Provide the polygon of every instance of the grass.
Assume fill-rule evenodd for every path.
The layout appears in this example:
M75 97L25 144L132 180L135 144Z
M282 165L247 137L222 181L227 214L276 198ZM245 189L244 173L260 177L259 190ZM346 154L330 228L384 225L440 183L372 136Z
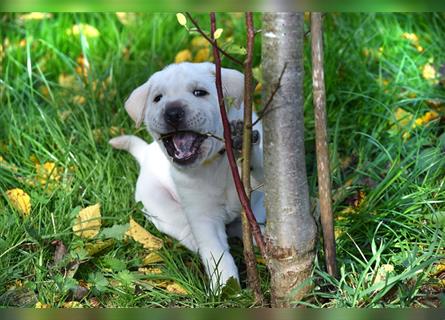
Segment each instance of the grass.
M3 40L0 67L0 154L4 160L0 168L0 305L6 305L11 292L20 297L19 305L35 305L36 301L56 307L66 306L79 284L88 286L89 294L80 301L83 306L132 307L142 306L233 307L248 307L252 305L252 296L248 290L221 296L208 295L205 276L198 257L158 232L143 216L133 196L138 167L129 155L111 149L106 141L120 132L134 133L148 140L150 136L143 130L136 130L123 108L123 102L130 92L153 72L174 61L176 53L191 46L192 36L177 23L174 14L139 14L127 25L122 24L116 14L55 14L48 19L23 21L20 14L1 14L0 33ZM445 19L441 14L328 14L325 19L325 66L336 221L339 280L333 279L325 273L320 248L313 274L314 290L301 304L317 307L422 307L444 305L444 274L434 272L444 261L445 164L444 159L444 87L422 77L422 67L429 63L437 70L445 63L445 45L441 39L445 30ZM164 240L166 246L159 252L164 261L157 264L163 274L141 274L136 271L147 253L138 243L123 240L116 234L112 246L94 255L88 254L86 247L97 240L83 240L73 234L72 227L79 208L101 203L103 228L126 224L131 216L148 230ZM306 148L311 195L316 196L313 114L311 110L309 41L306 41ZM244 44L243 16L223 14L218 19L224 30L222 38L233 44ZM32 207L29 216L24 217L7 202L6 190L21 188L30 195ZM85 23L95 27L101 33L97 38L86 34L68 35L65 31L77 23ZM160 279L176 282L188 291L188 295L175 294L152 284ZM426 124L412 127L416 119L433 110L431 102L434 98L442 104L434 110L441 116ZM67 257L55 266L53 260L54 240L61 240L67 247ZM56 167L49 170L53 179L44 178L36 169L36 164L54 163ZM414 43L402 37L403 33L415 33L424 52L419 52ZM400 107L409 113L408 124L403 125L396 112ZM264 291L268 294L268 278L264 266L260 266ZM233 251L238 262L242 261L242 248L234 240ZM255 66L260 63L260 41L257 40ZM206 16L200 16L204 29L208 26ZM81 57L88 60L88 69ZM233 67L228 60L224 66Z

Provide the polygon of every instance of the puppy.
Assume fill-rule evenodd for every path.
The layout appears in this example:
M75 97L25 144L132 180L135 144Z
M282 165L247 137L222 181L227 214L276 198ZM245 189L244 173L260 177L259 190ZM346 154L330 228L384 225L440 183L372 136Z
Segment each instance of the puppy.
M215 65L210 63L182 63L170 65L151 76L149 80L133 91L125 104L126 110L138 127L143 121L154 141L150 144L135 136L120 136L109 141L114 148L129 151L136 159L140 166L140 173L136 186L135 200L143 202L145 215L160 231L178 240L189 249L199 253L211 282L211 288L216 291L232 277L238 280L237 268L229 251L226 230L226 225L236 220L240 216L241 207L235 188L222 140L223 130L215 84ZM228 69L222 69L222 79L227 111L235 133L239 131L243 113L244 77L239 71ZM260 123L256 128L260 135L252 147L252 184L254 188L263 182L263 165L261 136L262 128ZM257 191L252 194L252 207L260 223L265 221L262 192Z

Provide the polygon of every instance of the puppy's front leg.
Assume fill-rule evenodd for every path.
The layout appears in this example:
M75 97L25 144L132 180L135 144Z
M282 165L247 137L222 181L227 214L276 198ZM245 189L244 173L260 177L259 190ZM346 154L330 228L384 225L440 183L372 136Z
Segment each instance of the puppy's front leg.
M211 282L211 287L212 291L217 292L224 286L231 277L238 280L238 272L233 258L229 251L229 247L225 228L225 224L223 220L224 213L222 208L215 207L215 205L206 205L202 202L198 201L191 206L187 206L186 213L193 233L195 237L199 253Z

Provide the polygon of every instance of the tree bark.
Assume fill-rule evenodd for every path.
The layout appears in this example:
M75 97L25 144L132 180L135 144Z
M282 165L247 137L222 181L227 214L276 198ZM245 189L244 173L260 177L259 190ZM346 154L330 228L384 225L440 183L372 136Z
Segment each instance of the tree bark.
M290 307L293 301L300 300L310 288L305 282L311 274L315 252L316 226L313 218L310 213L309 195L305 162L304 139L304 119L303 108L304 104L303 85L303 45L304 41L302 13L267 13L263 15L262 36L262 61L264 86L263 100L268 101L284 68L280 87L272 100L267 115L263 118L264 138L265 202L267 212L266 241L268 256L268 266L271 273L271 284L272 306L277 307Z

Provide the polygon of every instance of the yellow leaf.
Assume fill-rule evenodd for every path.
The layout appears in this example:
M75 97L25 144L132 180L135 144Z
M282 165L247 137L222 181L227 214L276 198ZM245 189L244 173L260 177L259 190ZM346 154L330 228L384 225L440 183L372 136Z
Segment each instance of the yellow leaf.
M77 105L84 105L86 102L86 98L84 96L80 95L76 95L72 98L72 102Z
M99 36L100 32L94 27L88 24L80 23L75 25L74 25L69 29L66 30L66 34L76 36L80 36L78 35L82 34L86 37L94 38Z
M192 39L191 44L192 48L196 48L196 49L209 46L210 45L208 41L203 37L201 36L197 36Z
M23 21L36 20L40 20L47 19L52 17L52 15L51 13L35 12L30 12L32 13L24 14L19 16L19 20Z
M156 237L151 234L131 218L130 219L130 226L127 232L126 231L126 235L132 238L136 241L143 245L144 249L149 249L156 250L161 248L163 244L162 240Z
M152 252L146 256L143 260L143 264L142 265L144 266L160 262L164 261L163 260L163 258L158 254L154 252Z
M390 264L382 264L378 269L373 282L373 285L386 281L387 278L389 273L392 273L394 270L394 266Z
M266 265L266 260L262 257L256 257L256 261L257 263L262 265Z
M434 80L436 77L436 71L432 65L428 63L424 65L422 69L422 75L424 79L429 80Z
M81 210L80 211L73 227L73 230L76 235L85 238L91 238L95 237L99 233L101 225L101 221L100 204L97 204L90 206Z
M412 119L413 119L413 115L410 113L401 108L398 108L395 113L394 115L398 126L404 127L411 123Z
M220 38L221 34L222 34L223 30L222 28L219 28L215 30L214 34L214 38L215 40Z
M185 49L178 52L175 57L175 63L180 63L186 61L191 61L192 59L192 55L190 51L191 50Z
M137 19L137 15L135 13L127 12L116 12L116 15L118 19L123 25L127 25L135 23Z
M209 61L210 59L210 49L208 48L203 48L198 50L193 61L196 62L202 62Z
M187 295L188 293L182 286L175 282L172 282L168 284L167 283L166 290L172 293L184 295Z
M152 268L139 267L141 268L138 268L138 272L142 273L146 275L153 274L161 274L162 272L163 271L159 268L150 267Z
M62 307L65 308L83 308L83 306L80 302L76 301L71 301L63 303Z
M6 191L6 194L13 207L23 214L24 216L28 216L30 212L31 208L30 196L25 192L22 189L16 188Z
M406 33L406 32L402 34L402 38L406 39L413 43L413 44L417 44L419 41L419 40L418 36L414 33Z
M112 239L109 239L105 240L98 240L94 242L85 244L85 249L87 252L89 256L91 256L95 255L100 252L108 248L114 244L116 242Z
M59 75L58 80L59 85L64 88L69 89L78 89L80 88L80 84L76 77L73 75L67 75L62 73L62 74Z
M187 20L184 14L180 13L177 13L176 16L177 20L180 25L185 26L187 24Z
M45 309L46 308L51 308L51 305L47 304L44 304L40 302L38 302L36 303L34 308L40 309L39 308Z

